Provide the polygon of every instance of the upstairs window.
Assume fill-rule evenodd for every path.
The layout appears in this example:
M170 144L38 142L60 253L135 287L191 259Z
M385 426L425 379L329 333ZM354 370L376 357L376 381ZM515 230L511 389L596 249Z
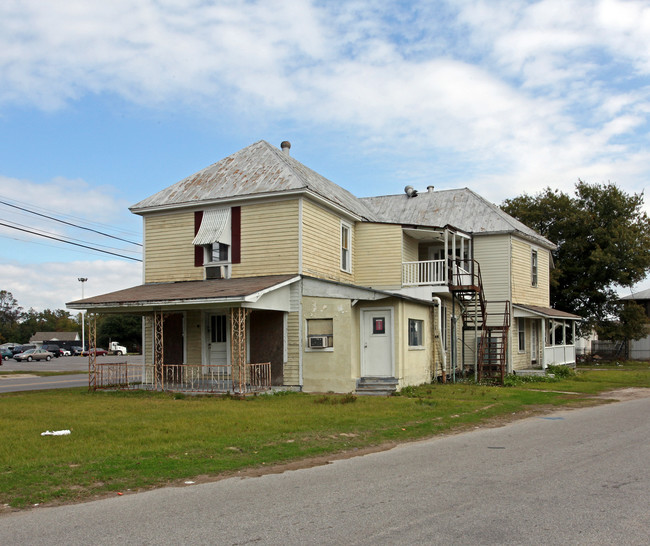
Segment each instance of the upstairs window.
M341 270L350 273L351 271L351 227L349 224L342 222L341 225Z
M195 236L193 242L195 246L195 267L201 267L205 266L206 278L230 278L230 264L239 263L240 225L240 207L218 208L195 212Z
M533 287L538 287L538 255L537 250L532 250L531 255L531 283Z

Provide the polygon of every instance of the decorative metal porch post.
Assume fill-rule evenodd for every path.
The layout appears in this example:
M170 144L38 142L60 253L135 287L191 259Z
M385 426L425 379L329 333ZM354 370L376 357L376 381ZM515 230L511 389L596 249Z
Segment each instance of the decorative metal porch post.
M246 379L246 318L248 313L248 309L242 308L231 308L231 351L232 381L233 392L241 394L245 393Z
M164 316L162 310L154 311L154 372L155 376L154 383L154 388L164 390L164 374L163 370L164 364L163 350L164 344L163 334Z

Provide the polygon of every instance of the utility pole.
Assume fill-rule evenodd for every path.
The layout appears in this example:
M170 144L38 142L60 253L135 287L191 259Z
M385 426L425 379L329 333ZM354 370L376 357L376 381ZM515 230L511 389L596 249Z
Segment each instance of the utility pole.
M84 312L82 309L81 314L82 336L82 354L84 350L85 352L85 323ZM81 284L82 294L82 301L84 298L84 285L88 278L79 277L78 280Z

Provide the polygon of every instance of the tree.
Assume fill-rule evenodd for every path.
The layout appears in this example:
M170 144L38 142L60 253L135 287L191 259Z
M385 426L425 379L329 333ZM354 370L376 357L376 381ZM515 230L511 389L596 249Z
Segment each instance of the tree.
M142 339L142 320L140 316L130 315L117 315L108 314L98 316L97 327L97 342L99 346L106 347L110 341L116 341L125 346L130 352L134 351L138 353L141 349Z
M17 341L12 337L17 335L16 329L22 314L23 309L18 304L12 293L5 290L0 290L0 342Z
M551 272L551 302L553 307L580 315L586 320L580 329L593 328L605 330L613 318L620 318L622 308L615 287L630 287L643 279L650 270L650 221L643 209L643 193L628 195L614 184L589 184L579 179L575 187L575 197L549 188L533 196L527 194L504 201L500 208L558 245L553 254L555 267ZM639 313L629 312L626 321L628 331L637 335ZM634 339L630 334L623 337Z

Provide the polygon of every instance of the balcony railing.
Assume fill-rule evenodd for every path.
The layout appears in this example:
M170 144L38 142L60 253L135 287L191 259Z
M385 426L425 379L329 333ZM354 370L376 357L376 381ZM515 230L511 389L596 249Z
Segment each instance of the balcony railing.
M441 285L447 284L447 275L446 262L443 258L442 260L434 260L411 262L403 262L402 267L402 286Z

